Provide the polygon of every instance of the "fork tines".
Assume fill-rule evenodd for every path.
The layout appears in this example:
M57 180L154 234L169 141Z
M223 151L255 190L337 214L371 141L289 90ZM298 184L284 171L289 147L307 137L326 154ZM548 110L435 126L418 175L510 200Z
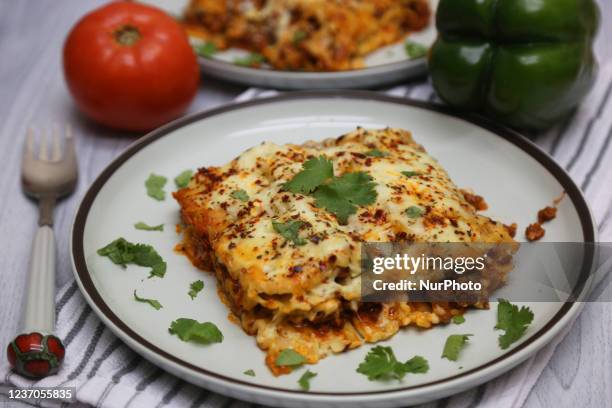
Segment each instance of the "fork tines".
M63 138L62 136L59 125L54 125L51 132L50 132L43 128L39 132L36 132L32 126L28 127L26 134L25 154L29 155L34 158L44 161L56 162L61 160L68 155L74 153L74 144L71 125L66 123ZM50 133L51 141L48 141L48 133ZM36 155L36 147L38 147L38 155ZM36 134L37 133L40 135L37 139Z

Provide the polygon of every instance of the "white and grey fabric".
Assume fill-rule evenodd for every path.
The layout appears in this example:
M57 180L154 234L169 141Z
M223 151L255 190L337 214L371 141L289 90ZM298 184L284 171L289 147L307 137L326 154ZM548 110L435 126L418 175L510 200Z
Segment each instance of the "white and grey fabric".
M68 351L63 369L58 375L36 382L24 379L10 371L4 358L0 359L0 383L22 386L76 386L79 405L116 408L161 407L246 407L252 404L235 401L189 384L167 373L140 357L114 336L88 307L72 278L69 253L69 231L75 209L88 186L102 169L134 139L129 135L120 135L84 120L74 109L63 84L60 61L62 41L69 27L82 15L104 1L62 0L25 0L17 2L0 1L0 56L0 151L3 159L0 180L3 192L0 196L0 343L5 346L17 330L19 303L24 286L31 241L35 225L36 206L23 197L19 184L19 167L21 155L21 137L29 124L47 125L64 121L71 122L78 137L80 177L77 193L61 204L56 214L56 233L58 244L58 293L56 306L59 336L64 339ZM574 328L512 371L488 383L463 393L431 403L426 407L491 407L502 408L562 406L604 406L612 400L609 371L612 346L608 330L612 325L612 304L592 303L586 305ZM576 182L584 191L598 224L601 241L612 242L612 60L612 29L605 26L598 48L602 65L596 87L570 119L547 132L530 137L568 170ZM204 77L202 91L192 107L193 111L229 102L237 96L241 100L273 95L276 91L243 88L219 83ZM428 82L422 81L383 90L392 95L440 103ZM605 22L612 17L611 4L601 1ZM0 395L0 405L7 402L6 395ZM43 401L39 405L54 406Z

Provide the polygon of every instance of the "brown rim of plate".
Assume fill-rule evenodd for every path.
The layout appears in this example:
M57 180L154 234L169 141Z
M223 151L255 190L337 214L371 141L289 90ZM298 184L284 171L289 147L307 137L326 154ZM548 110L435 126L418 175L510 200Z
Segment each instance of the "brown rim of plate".
M458 118L490 131L515 145L535 159L550 172L562 186L575 207L580 219L585 243L592 243L595 239L595 232L592 217L583 195L567 173L549 156L533 143L518 133L495 123L488 119L446 107L423 102L388 96L368 91L304 91L288 93L268 98L256 99L240 103L233 103L178 119L151 132L136 141L106 167L89 188L78 209L72 231L72 255L75 268L74 272L92 302L116 328L151 352L185 368L204 375L257 390L262 389L291 394L302 394L301 390L292 390L255 384L212 372L181 359L156 346L136 333L113 313L96 288L87 269L83 245L84 229L90 209L98 193L115 171L145 146L188 124L220 114L254 106L296 100L330 98L370 100L409 106L432 111ZM362 392L323 392L309 391L308 395L338 397L383 394L390 394L437 385L466 376L494 365L514 355L534 342L542 336L567 314L575 302L566 302L556 314L541 329L515 348L488 362L465 372L442 379L422 384L387 390ZM586 259L581 275L579 288L581 292L590 275L591 264Z

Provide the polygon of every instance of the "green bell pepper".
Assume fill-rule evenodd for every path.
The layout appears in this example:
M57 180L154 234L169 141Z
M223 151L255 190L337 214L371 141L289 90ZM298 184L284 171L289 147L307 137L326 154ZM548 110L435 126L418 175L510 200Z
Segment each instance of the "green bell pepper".
M599 9L593 0L440 0L436 23L439 35L430 52L429 67L434 89L447 104L467 110L479 112L512 127L533 130L546 129L567 116L588 92L594 83L597 71L597 63L591 47L599 24Z

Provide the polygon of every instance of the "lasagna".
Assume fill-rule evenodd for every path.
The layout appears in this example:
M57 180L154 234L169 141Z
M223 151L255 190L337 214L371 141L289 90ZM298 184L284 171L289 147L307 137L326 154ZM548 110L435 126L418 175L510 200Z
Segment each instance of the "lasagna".
M427 26L431 15L427 0L191 0L184 17L184 24L190 35L213 44L221 50L231 47L242 48L261 55L269 65L278 70L327 71L349 70L363 67L363 57L384 46L400 41L411 32L420 30Z
M198 268L216 273L220 298L231 309L231 315L267 354L266 363L275 375L286 373L291 369L276 364L277 357L284 349L291 349L304 356L308 363L315 363L327 355L355 348L366 342L375 342L389 338L407 325L426 329L448 321L469 307L486 308L488 302L419 301L361 302L361 245L366 242L407 242L514 243L506 226L478 213L470 195L456 187L444 169L403 129L368 130L359 128L340 137L301 145L265 143L248 150L224 166L200 168L187 187L173 193L181 208L183 240L180 247ZM489 287L493 290L502 284L511 267L507 253L488 260L497 271ZM324 172L333 172L333 179L321 182L329 196L312 192L312 179L324 180ZM334 196L330 191L334 182L346 193ZM360 199L348 199L356 195L356 187L361 188ZM350 185L349 181L361 180L362 184ZM341 210L342 202L351 204Z

